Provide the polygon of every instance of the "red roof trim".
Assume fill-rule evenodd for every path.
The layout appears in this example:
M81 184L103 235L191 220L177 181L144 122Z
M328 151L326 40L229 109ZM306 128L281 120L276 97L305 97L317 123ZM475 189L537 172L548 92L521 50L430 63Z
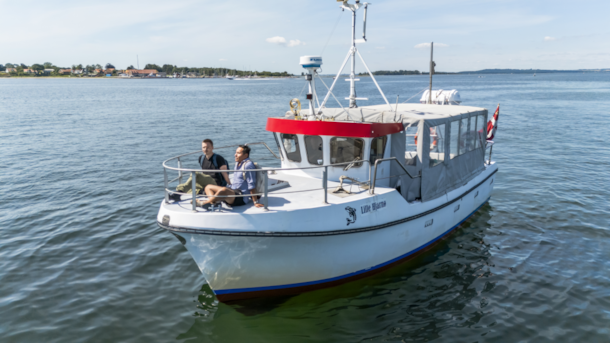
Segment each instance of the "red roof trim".
M312 121L296 120L280 118L268 118L266 129L267 131L292 134L316 135L320 135L344 137L376 137L383 136L399 132L403 130L402 123L359 123L345 122L323 121Z

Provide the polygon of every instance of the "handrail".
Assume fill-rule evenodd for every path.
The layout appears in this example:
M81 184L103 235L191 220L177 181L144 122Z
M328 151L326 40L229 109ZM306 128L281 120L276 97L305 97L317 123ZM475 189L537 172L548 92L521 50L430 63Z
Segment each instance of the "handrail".
M192 184L191 191L193 195L192 208L193 212L197 212L196 207L197 194L196 193L196 172L211 173L216 173L220 172L227 173L244 172L241 170L231 170L229 169L221 171L217 169L195 169L181 168L181 157L201 152L198 151L181 155L167 160L163 162L164 178L164 184L165 202L169 204L169 193L184 194L188 194L183 192L173 191L168 188L169 184L183 177L183 172L188 172L191 174ZM268 172L296 170L304 170L324 168L322 178L322 188L318 189L304 190L302 191L324 190L324 198L323 203L328 204L327 198L328 180L328 167L341 167L347 165L358 163L369 163L369 178L368 182L370 186L370 177L371 163L367 160L352 161L327 165L322 165L307 167L283 168L275 168L247 169L248 172L262 172L265 179L263 193L235 195L216 196L220 198L232 198L254 196L260 197L264 206L264 210L268 211ZM179 171L179 177L168 181L167 170ZM179 164L178 168L167 166L166 163L176 158ZM266 145L263 141L261 144ZM259 144L257 143L249 143L252 144Z
M391 161L395 161L405 172L411 179L412 179L420 177L422 176L420 175L413 176L400 162L396 157L392 157L388 158L382 159L377 159L375 162L375 167L373 177L371 180L370 195L374 194L375 187L376 181L377 169L378 165L380 162Z
M353 161L340 163L307 167L281 168L283 167L273 168L251 169L247 169L248 172L269 171L276 171L299 170L304 170L321 168L328 167L335 167L347 165L352 163L356 164L365 162L370 164L370 161L364 160ZM167 166L163 163L163 167L170 170L188 172L220 173L218 172L229 173L239 171L243 170L235 170L229 169L225 170L215 169L196 169L180 168Z

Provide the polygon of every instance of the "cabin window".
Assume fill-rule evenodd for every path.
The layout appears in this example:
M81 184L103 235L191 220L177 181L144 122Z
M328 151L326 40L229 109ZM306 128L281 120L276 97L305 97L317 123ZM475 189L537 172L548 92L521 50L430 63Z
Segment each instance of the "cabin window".
M444 147L445 141L445 124L441 124L441 125L430 127L429 133L430 135L430 148L429 163L429 167L433 167L440 164L444 161L445 151Z
M281 138L286 154L286 156L290 161L295 162L301 162L301 156L298 141L297 135L291 134L286 134L282 133Z
M456 120L451 122L450 127L450 154L451 160L459 155L458 146L459 148L459 134L460 120Z
M405 165L416 165L417 153L417 138L418 126L414 125L406 128L406 144L405 161Z
M485 145L486 140L485 125L484 127L485 121L485 119L483 115L479 115L475 117L477 118L476 126L476 131L475 146L476 148L480 148Z
M284 159L284 155L281 148L278 138L278 134L277 133L273 133L273 136L277 145L278 150L281 161L285 160Z
M331 139L330 143L331 155L331 163L335 164L355 161L363 159L364 145L364 139L341 137L335 137ZM363 163L357 163L352 167L360 167Z
M467 134L467 151L471 151L475 149L476 135L476 128L475 130L476 124L476 116L473 116L469 118L469 124Z
M304 141L306 149L308 162L313 165L323 165L323 142L321 136L304 136Z
M469 118L463 118L461 121L460 129L459 148L459 155L461 155L469 151L469 144L470 140L468 136L469 136Z
M370 161L371 165L375 165L374 164L377 159L383 159L385 149L387 141L387 136L383 136L381 137L377 137L373 139L372 139L371 143L370 152Z

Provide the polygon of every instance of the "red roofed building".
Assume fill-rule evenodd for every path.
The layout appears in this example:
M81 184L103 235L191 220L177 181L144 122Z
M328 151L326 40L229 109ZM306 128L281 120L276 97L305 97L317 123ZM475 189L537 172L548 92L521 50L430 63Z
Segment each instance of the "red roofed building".
M132 76L143 76L154 75L158 74L158 71L155 69L144 69L142 70L132 69L130 70L125 70L125 74Z

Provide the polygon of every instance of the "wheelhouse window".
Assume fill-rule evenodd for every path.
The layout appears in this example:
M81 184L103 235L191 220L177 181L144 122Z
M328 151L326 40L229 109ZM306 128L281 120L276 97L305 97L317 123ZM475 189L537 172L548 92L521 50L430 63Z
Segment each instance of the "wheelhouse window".
M418 126L414 125L406 128L406 140L405 165L416 165L417 153L417 138Z
M459 154L459 138L460 130L459 132L460 124L460 120L456 120L451 122L450 127L450 148L449 146L450 158L452 159L458 156Z
M301 157L297 135L291 134L287 134L281 133L281 140L286 153L286 157L293 162L301 162Z
M370 158L369 160L372 166L373 165L377 159L383 159L384 154L387 141L387 136L380 136L382 137L377 137L373 139L372 139L371 143L370 152Z
M331 139L330 143L331 155L331 163L334 164L349 162L355 161L363 159L364 145L364 139L341 137L335 137ZM352 167L360 167L363 163L357 163Z
M441 124L441 125L430 127L429 133L430 135L430 148L429 163L429 167L433 167L440 164L444 161L445 151L444 147L445 145L445 124Z
M319 136L304 136L304 141L306 149L308 162L313 165L323 165L323 139Z
M459 152L459 156L471 150L469 146L470 141L469 136L469 118L464 118L461 120L460 131Z
M485 119L483 115L479 115L477 116L476 129L475 148L480 148L485 145L486 139L486 134L485 129L486 129L484 125L485 123Z
M468 144L467 142L468 151L471 151L475 149L476 133L476 128L475 130L476 124L476 116L473 116L469 118L469 123L467 136Z

